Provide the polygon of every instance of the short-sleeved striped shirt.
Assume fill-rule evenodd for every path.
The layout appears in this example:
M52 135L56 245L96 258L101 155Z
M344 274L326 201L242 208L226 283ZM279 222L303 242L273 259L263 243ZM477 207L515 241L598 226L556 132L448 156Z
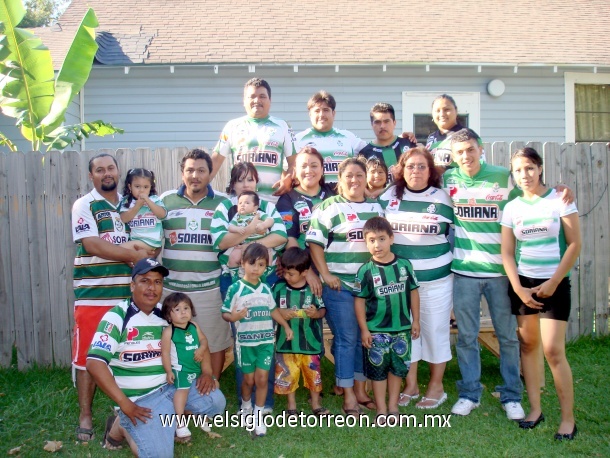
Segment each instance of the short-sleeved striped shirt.
M250 347L269 343L273 344L275 340L274 326L270 313L276 306L269 286L259 281L258 285L254 285L242 279L241 279L229 287L224 303L221 309L222 313L231 313L234 308L239 311L246 307L248 311L246 318L234 323L236 330L236 344Z
M72 210L72 230L74 242L78 244L74 265L73 281L75 296L75 306L113 306L120 300L130 296L131 268L124 262L112 261L88 254L81 240L88 237L97 237L109 243L119 245L128 241L129 228L120 220L119 207L112 204L94 189L74 203Z
M452 271L459 274L472 277L496 277L505 275L501 257L501 228L500 223L504 207L514 194L509 170L503 167L481 163L481 170L472 178L462 172L460 168L452 168L443 175L444 189L453 201L455 218L455 242L452 266Z
M354 296L364 298L366 303L366 318L369 331L374 332L403 332L411 329L411 310L410 291L419 287L419 286L411 264L408 260L395 256L394 260L388 263L380 263L372 259L359 269L355 279Z
M166 374L162 364L161 351L161 337L163 329L168 324L161 316L161 304L157 304L156 308L149 314L143 312L130 300L124 300L108 311L101 320L92 341L88 354L86 359L98 359L108 364L119 388L133 401L153 391L166 383Z
M520 197L508 203L504 209L501 224L512 229L517 241L516 248L516 258L518 273L526 277L544 279L552 277L556 271L566 250L566 241L561 222L561 218L577 212L575 204L565 204L554 189L550 189L542 196L530 200Z
M446 277L451 274L452 253L447 238L449 227L454 221L453 207L449 196L442 190L434 187L430 187L418 192L405 189L401 200L396 197L396 189L394 185L378 198L385 211L385 217L391 224L394 234L394 242L391 249L398 256L410 260L419 281L431 281Z
M165 239L163 250L162 263L169 271L169 276L164 279L164 288L174 291L206 291L219 287L220 267L217 256L213 248L213 241L211 233L212 218L216 209L220 203L227 199L225 195L217 193L209 185L207 195L198 202L194 203L184 195L184 185L177 190L168 191L161 196L167 210L167 215L163 222L164 235Z
M230 160L229 165L231 169L234 164L242 162L252 162L257 169L260 180L258 186L260 197L273 203L277 202L278 197L272 195L275 190L271 188L281 177L285 159L295 154L294 143L294 133L285 121L272 116L260 119L245 116L229 121L224 127L219 140L213 151Z
M362 202L352 202L339 195L325 200L315 209L311 219L309 230L306 236L306 243L313 243L324 247L326 263L331 274L336 275L349 290L353 288L354 275L363 263L367 262L370 257L364 238L363 231L364 224L371 218L377 216L383 216L383 211L380 205L375 200L367 199Z
M366 145L366 142L357 137L350 131L331 128L328 132L322 132L318 131L313 128L309 128L297 134L295 144L297 152L306 146L313 147L322 155L325 181L328 185L333 186L338 182L338 167L341 162L347 158L356 156Z
M457 124L447 132L443 134L438 130L429 135L426 143L426 147L433 155L435 166L441 166L451 168L456 168L458 164L453 161L451 153L451 138L455 133L464 128L461 124ZM486 162L485 152L483 151L480 160L482 162ZM479 138L479 146L483 146L483 141Z
M284 327L279 327L277 333L277 346L276 351L280 353L305 354L319 354L322 349L322 340L323 336L322 319L312 319L307 316L303 309L313 306L317 309L325 307L321 297L316 297L307 284L300 288L295 288L289 285L284 280L274 284L273 291L274 298L277 306L281 309L301 310L299 317L293 318L288 321L294 334L293 340L287 341Z
M223 200L214 211L211 229L215 251L221 251L218 254L218 259L224 272L230 271L227 266L229 256L223 251L218 250L219 244L228 232L228 228L230 221L236 213L237 196L231 196L230 199ZM278 212L274 204L261 199L258 210L274 220L274 224L269 230L267 235L274 234L287 238L286 229ZM276 262L276 255L271 261L270 266L274 267ZM274 253L283 248L284 244L276 247Z

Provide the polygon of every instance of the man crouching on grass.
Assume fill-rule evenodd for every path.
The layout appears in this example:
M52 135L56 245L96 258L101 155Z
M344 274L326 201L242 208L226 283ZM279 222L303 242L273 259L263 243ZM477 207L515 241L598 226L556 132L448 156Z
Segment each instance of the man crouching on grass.
M167 384L161 356L161 342L162 330L168 324L161 316L161 298L163 279L170 272L154 259L148 258L140 261L133 267L131 286L132 297L119 303L104 315L98 327L87 356L87 369L97 384L119 407L118 415L107 418L103 447L110 449L117 449L125 439L133 453L141 458L148 457L173 457L176 422L164 427L159 416L174 414L173 399L176 387ZM201 376L192 383L185 408L194 414L211 417L224 412L226 401L212 374L212 368L203 369Z

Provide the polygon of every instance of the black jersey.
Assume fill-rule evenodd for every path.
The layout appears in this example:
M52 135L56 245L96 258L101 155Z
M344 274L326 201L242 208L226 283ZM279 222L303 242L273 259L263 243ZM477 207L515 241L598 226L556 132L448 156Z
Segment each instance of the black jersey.
M383 146L377 145L371 142L360 151L358 155L368 159L376 158L384 163L389 169L398 162L401 155L409 149L417 146L407 138L397 137L389 146ZM393 182L393 176L389 172L388 179L388 183Z

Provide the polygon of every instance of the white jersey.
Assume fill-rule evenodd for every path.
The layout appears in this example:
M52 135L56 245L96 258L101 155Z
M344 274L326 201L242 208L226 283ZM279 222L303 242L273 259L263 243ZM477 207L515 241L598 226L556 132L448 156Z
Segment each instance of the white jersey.
M368 144L351 132L346 130L332 129L327 132L320 132L312 128L310 128L297 134L295 144L297 152L306 146L314 147L321 154L324 161L324 172L325 182L330 185L335 185L338 181L338 167L341 162L347 158L356 156Z
M517 241L516 252L517 269L519 274L526 277L543 279L550 278L556 271L566 248L566 242L560 218L577 212L576 204L565 204L554 189L550 189L542 196L529 200L519 197L506 204L502 217L501 224L512 229Z
M128 224L131 231L130 239L141 241L154 248L161 248L164 236L162 223L147 205L143 205L135 216ZM123 198L121 202L120 212L122 213L134 207L137 201L133 198L128 208L127 205L127 199ZM165 205L158 195L152 195L148 197L153 203L165 209Z

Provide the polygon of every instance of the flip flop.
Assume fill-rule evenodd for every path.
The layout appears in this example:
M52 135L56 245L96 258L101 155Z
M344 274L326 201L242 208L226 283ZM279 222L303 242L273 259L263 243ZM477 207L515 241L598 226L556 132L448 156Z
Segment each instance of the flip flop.
M315 415L319 417L325 416L330 414L330 412L327 408L321 407L315 409L313 409L312 412Z
M362 401L364 402L358 401L358 403L359 405L367 410L376 410L376 405L373 400L370 400L366 401Z
M122 442L116 440L112 438L109 434L116 419L116 415L111 415L106 419L105 431L104 433L102 447L109 450L122 449ZM107 444L112 447L106 447Z
M404 407L408 406L411 400L415 400L419 398L420 394L418 393L417 393L413 395L409 395L405 393L400 393L399 398L398 406L403 407Z
M437 408L446 401L448 397L447 393L443 393L441 397L438 399L423 397L422 398L420 402L416 404L416 408L421 409L433 409ZM420 405L422 403L427 401L434 401L434 403L433 404L424 406Z
M375 418L375 424L382 427L386 425L387 414L377 414Z
M298 409L286 409L286 413L287 417L297 417L299 413L297 410Z
M362 414L361 410L357 408L353 409L346 409L343 407L342 406L342 411L345 416L351 416L357 418Z
M88 442L94 439L94 432L93 428L83 428L79 426L75 428L76 440L79 442ZM84 435L88 436L88 439L81 439L80 435Z

